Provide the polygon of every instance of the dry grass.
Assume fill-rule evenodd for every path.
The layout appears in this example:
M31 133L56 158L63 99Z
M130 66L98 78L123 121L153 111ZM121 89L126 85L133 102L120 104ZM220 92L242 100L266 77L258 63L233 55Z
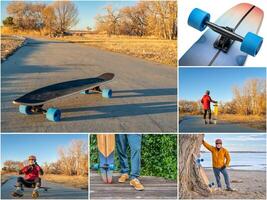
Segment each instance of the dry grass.
M103 49L114 52L122 53L140 58L158 63L165 64L176 67L177 65L177 40L164 40L153 37L148 37L126 36L110 36L110 37L105 34L87 34L83 36L66 36L58 38L53 38L56 40L61 40L75 43L79 43ZM14 32L13 30L6 27L4 27L1 31L2 34L12 35L13 34L29 37L30 36L45 38L51 38L41 35L45 35L41 32L35 31L29 31L25 32L19 31Z
M265 116L249 115L250 116L240 115L223 114L219 115L221 114L218 115L218 120L222 121L226 121L232 123L243 124L250 127L256 128L262 130L266 130L266 121Z
M1 186L3 184L10 179L11 176L17 175L17 173L13 172L15 173L6 173L3 171L1 171Z
M177 40L162 40L150 37L146 37L140 38L142 37L126 36L112 36L108 37L107 35L88 34L88 35L82 37L74 36L67 36L63 38L63 40L72 42L76 43L80 43L88 45L115 52L122 53L152 61L159 63L173 66L177 66Z
M42 175L42 179L47 181L62 184L67 186L71 186L77 188L88 189L88 177L82 176L74 176L58 175L48 174L43 176Z
M5 36L1 35L1 60L4 60L10 55L19 47L21 46L24 41L24 40L13 37Z

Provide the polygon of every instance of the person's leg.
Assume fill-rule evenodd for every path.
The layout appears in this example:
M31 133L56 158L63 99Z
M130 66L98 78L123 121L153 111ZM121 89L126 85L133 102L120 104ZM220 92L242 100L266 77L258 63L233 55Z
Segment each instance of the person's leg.
M129 171L128 159L127 154L127 138L125 134L116 134L116 145L118 156L120 163L121 170L119 171L122 173L128 173Z
M206 120L207 110L205 109L204 108L203 119Z
M121 175L118 180L119 183L125 183L129 178L129 174L128 176L129 170L128 158L127 153L127 138L125 134L117 134L116 137L116 145L118 156L120 162L120 166L121 170L120 169Z
M41 178L37 177L38 178L35 178L33 182L35 186L35 188L37 188L41 187Z
M216 181L218 188L219 188L223 187L221 186L220 175L220 169L214 168L213 169L213 170Z
M142 185L138 179L138 178L140 175L141 157L141 145L142 135L140 134L129 134L128 136L127 134L129 145L130 145L131 155L131 175L130 180L131 178L130 185L132 186L137 190L144 190L144 186Z
M226 168L222 169L224 170L221 170L222 175L223 174L226 186L227 189L231 189L230 184L229 176Z
M23 187L25 184L26 183L23 177L18 177L17 180L16 185L16 189L13 194L14 197L18 197L16 196L22 197L23 195Z
M207 109L209 119L209 123L211 123L211 109L209 109L208 111Z
M131 174L130 178L132 179L136 178L140 176L141 156L141 143L142 135L140 134L129 134L127 135L129 146L130 146L131 156Z

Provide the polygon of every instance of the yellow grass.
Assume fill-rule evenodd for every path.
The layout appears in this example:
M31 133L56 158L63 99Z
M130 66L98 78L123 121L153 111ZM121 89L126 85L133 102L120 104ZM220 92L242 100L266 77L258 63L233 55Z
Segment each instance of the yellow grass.
M89 34L83 37L75 36L66 36L63 40L69 41L77 43L82 43L88 45L115 52L124 53L133 56L156 62L173 66L177 66L177 40L163 40L151 37L146 37L140 38L142 37L128 36L112 36L108 37L107 35L93 34Z
M1 60L4 59L5 59L15 51L18 47L22 45L23 41L24 40L19 40L14 38L8 37L3 37L1 34Z
M43 176L42 175L42 179L47 181L62 184L68 186L76 187L77 188L88 189L88 177L86 176L73 176L59 175L47 174Z
M13 172L15 173L7 173L3 171L1 171L1 186L3 184L10 179L11 176L17 175L17 173Z
M243 115L220 114L218 116L218 120L222 121L226 121L232 123L244 124L244 125L248 126L262 130L266 130L266 121L265 116L251 115L247 116Z
M60 40L88 45L114 52L122 53L158 63L165 64L176 67L177 65L177 40L165 40L152 37L123 36L122 35L118 36L113 35L109 37L108 35L104 34L87 34L83 36L66 36L58 38L52 38L56 40ZM14 31L5 27L1 31L2 34L6 34L10 35L14 34L24 36L32 36L37 37L48 38L48 36L42 36L45 35L41 32L35 31Z

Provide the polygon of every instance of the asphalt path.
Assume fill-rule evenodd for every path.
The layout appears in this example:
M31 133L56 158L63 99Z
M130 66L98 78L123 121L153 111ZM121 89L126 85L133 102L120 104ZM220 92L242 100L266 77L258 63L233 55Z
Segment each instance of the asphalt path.
M205 124L204 121L201 116L186 116L180 121L179 126L179 132L193 133L197 132L206 133L218 133L216 132L223 133L245 133L264 132L264 130L260 130L253 128L245 126L242 124L235 124L224 122L219 121L218 119L216 124Z
M39 195L39 199L88 199L88 190L81 190L83 189L69 187L58 184L53 183L42 180L42 186L49 187L48 191L43 191L45 190L40 189ZM16 184L16 176L13 176L5 183L1 186L1 199L13 199L15 198L11 195L15 190L14 184L15 186ZM32 199L31 195L32 195L33 188L24 188L24 193L23 197L16 199Z
M32 38L27 40L26 45L19 49L2 64L1 72L2 94L2 120L1 122L2 132L118 132L176 132L177 128L177 78L176 68L171 66L163 65L126 55L117 53L110 52L81 44L75 44L71 43L37 39ZM58 123L48 121L44 115L40 114L27 116L18 112L18 106L11 104L13 100L35 89L56 83L66 81L97 76L106 72L110 72L115 74L115 79L104 86L113 90L113 98L109 99L102 98L100 94L84 95L78 94L65 98L59 99L44 105L45 108L54 107L61 109L62 113L62 121Z

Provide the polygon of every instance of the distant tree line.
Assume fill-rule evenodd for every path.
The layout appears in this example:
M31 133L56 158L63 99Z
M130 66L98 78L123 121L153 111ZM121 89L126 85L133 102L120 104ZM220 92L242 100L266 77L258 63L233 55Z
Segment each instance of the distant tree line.
M252 115L266 115L266 79L250 79L245 82L244 86L239 87L235 86L233 88L233 100L229 102L224 103L220 102L219 105L219 113L224 114L229 114ZM179 112L182 113L201 114L203 110L200 101L195 101L179 100Z
M22 30L20 31L31 30L44 31L51 36L58 34L63 34L67 31L72 27L78 23L78 11L73 2L67 1L56 1L52 3L48 4L32 2L17 1L13 1L8 4L7 9L7 13L10 15L5 19L3 21L3 25L11 28L15 30Z
M104 15L97 15L95 19L96 19L96 31L100 32L104 32L110 35L122 35L145 36L155 36L160 38L169 39L177 39L177 6L176 1L140 1L134 6L125 7L120 9L115 9L111 6L108 6L105 8L106 12Z

